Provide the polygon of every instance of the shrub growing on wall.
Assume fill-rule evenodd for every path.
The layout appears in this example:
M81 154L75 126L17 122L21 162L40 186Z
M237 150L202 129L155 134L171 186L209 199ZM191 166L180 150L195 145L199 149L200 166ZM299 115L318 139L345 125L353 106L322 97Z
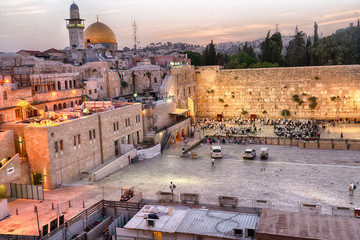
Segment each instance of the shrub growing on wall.
M284 109L283 111L282 109L281 115L284 116L285 116L285 112L286 114L286 116L290 116L290 111L286 109Z
M317 100L318 98L313 96L313 97L308 98L309 102L310 102L309 104L309 108L312 110L316 109L316 108L318 105Z

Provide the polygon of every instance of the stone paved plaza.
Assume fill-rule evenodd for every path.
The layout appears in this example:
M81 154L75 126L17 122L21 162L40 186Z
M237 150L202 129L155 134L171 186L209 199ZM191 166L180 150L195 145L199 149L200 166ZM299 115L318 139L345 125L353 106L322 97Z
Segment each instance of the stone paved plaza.
M267 160L260 160L258 155L255 160L242 160L242 154L245 148L253 148L259 151L262 145L249 145L245 146L232 144L221 145L224 153L223 159L216 159L215 168L211 168L210 145L206 144L194 149L200 156L196 159L179 157L180 149L175 147L167 151L161 156L129 166L102 180L98 184L106 187L114 187L129 184L135 185L137 191L142 191L145 199L154 199L156 190L169 191L168 183L172 180L177 187L175 193L187 192L200 194L200 203L217 204L217 196L224 195L239 197L239 206L252 206L252 201L257 199L271 201L274 209L297 211L299 203L314 203L323 206L323 214L330 214L331 206L340 206L355 207L360 206L360 197L358 193L353 197L349 197L348 186L351 181L360 182L360 153L353 151L338 151L301 149L297 147L277 146L268 146L271 157Z
M0 228L0 233L23 234L37 234L36 217L33 210L35 205L39 207L40 219L40 226L49 222L56 217L57 211L51 209L51 203L59 203L63 214L69 219L83 210L82 205L83 200L87 208L101 199L112 200L120 200L120 188L125 185L134 185L135 191L142 192L144 200L155 201L157 191L169 191L169 184L172 180L177 187L174 193L198 193L200 197L200 204L218 204L217 199L219 195L239 197L239 206L252 207L254 200L265 200L270 201L273 209L298 211L300 203L317 204L322 206L321 214L331 214L331 206L352 207L360 207L360 190L355 191L355 196L349 196L348 187L351 181L360 183L360 153L356 151L326 150L314 149L302 149L295 147L272 145L253 145L221 144L224 154L223 159L215 159L215 168L211 168L210 144L200 145L194 149L199 155L197 159L180 156L183 143L181 142L164 151L162 155L130 165L95 183L89 181L87 175L80 180L54 190L45 192L45 201L25 200L19 199L9 203L10 217L2 221ZM255 160L242 160L242 154L245 148L255 148L258 154L261 147L269 148L269 160L260 160L258 155ZM26 228L22 225L23 221L29 223ZM196 140L198 135L188 143L190 144ZM14 214L17 207L19 211L19 215ZM72 206L67 206L70 199Z

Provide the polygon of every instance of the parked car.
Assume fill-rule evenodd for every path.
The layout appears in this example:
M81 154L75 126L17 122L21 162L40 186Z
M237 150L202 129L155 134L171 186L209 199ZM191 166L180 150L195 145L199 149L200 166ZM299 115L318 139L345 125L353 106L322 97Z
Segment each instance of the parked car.
M211 149L211 157L214 158L222 158L222 148L219 146L212 146Z
M269 155L268 157L268 148L261 148L260 151L260 159L268 159Z
M243 159L254 159L256 156L256 150L254 149L246 149L244 153L243 154Z

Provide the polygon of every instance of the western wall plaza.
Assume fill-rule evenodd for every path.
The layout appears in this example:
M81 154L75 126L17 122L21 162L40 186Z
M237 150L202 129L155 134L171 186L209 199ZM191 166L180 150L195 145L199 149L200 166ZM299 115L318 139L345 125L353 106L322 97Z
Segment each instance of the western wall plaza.
M66 19L57 19L67 33L63 49L0 51L0 240L5 240L132 239L199 239L204 240L227 239L257 240L306 239L360 239L360 154L360 27L358 22L327 37L317 37L318 24L314 22L314 34L305 34L296 27L295 34L281 35L276 23L276 30L269 31L267 37L226 48L226 44L213 44L213 40L205 47L195 44L170 43L152 43L146 47L140 47L138 26L132 19L131 33L134 46L128 49L118 36L119 28L105 13L87 20L91 3L68 1L66 8ZM344 50L341 56L335 55L335 46L328 55L317 53L344 32L354 39L357 51L352 62L343 56L352 52ZM274 47L267 56L266 47L281 44L280 57L276 60Z

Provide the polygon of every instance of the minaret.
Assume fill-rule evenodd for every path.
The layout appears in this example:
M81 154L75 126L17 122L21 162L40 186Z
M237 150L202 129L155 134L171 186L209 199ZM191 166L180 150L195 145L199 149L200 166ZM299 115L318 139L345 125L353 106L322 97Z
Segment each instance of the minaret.
M84 30L85 26L84 23L85 19L80 19L79 9L77 5L73 2L73 3L70 7L70 19L65 19L67 28L69 31L70 46L72 47L76 47L85 48L84 37Z

